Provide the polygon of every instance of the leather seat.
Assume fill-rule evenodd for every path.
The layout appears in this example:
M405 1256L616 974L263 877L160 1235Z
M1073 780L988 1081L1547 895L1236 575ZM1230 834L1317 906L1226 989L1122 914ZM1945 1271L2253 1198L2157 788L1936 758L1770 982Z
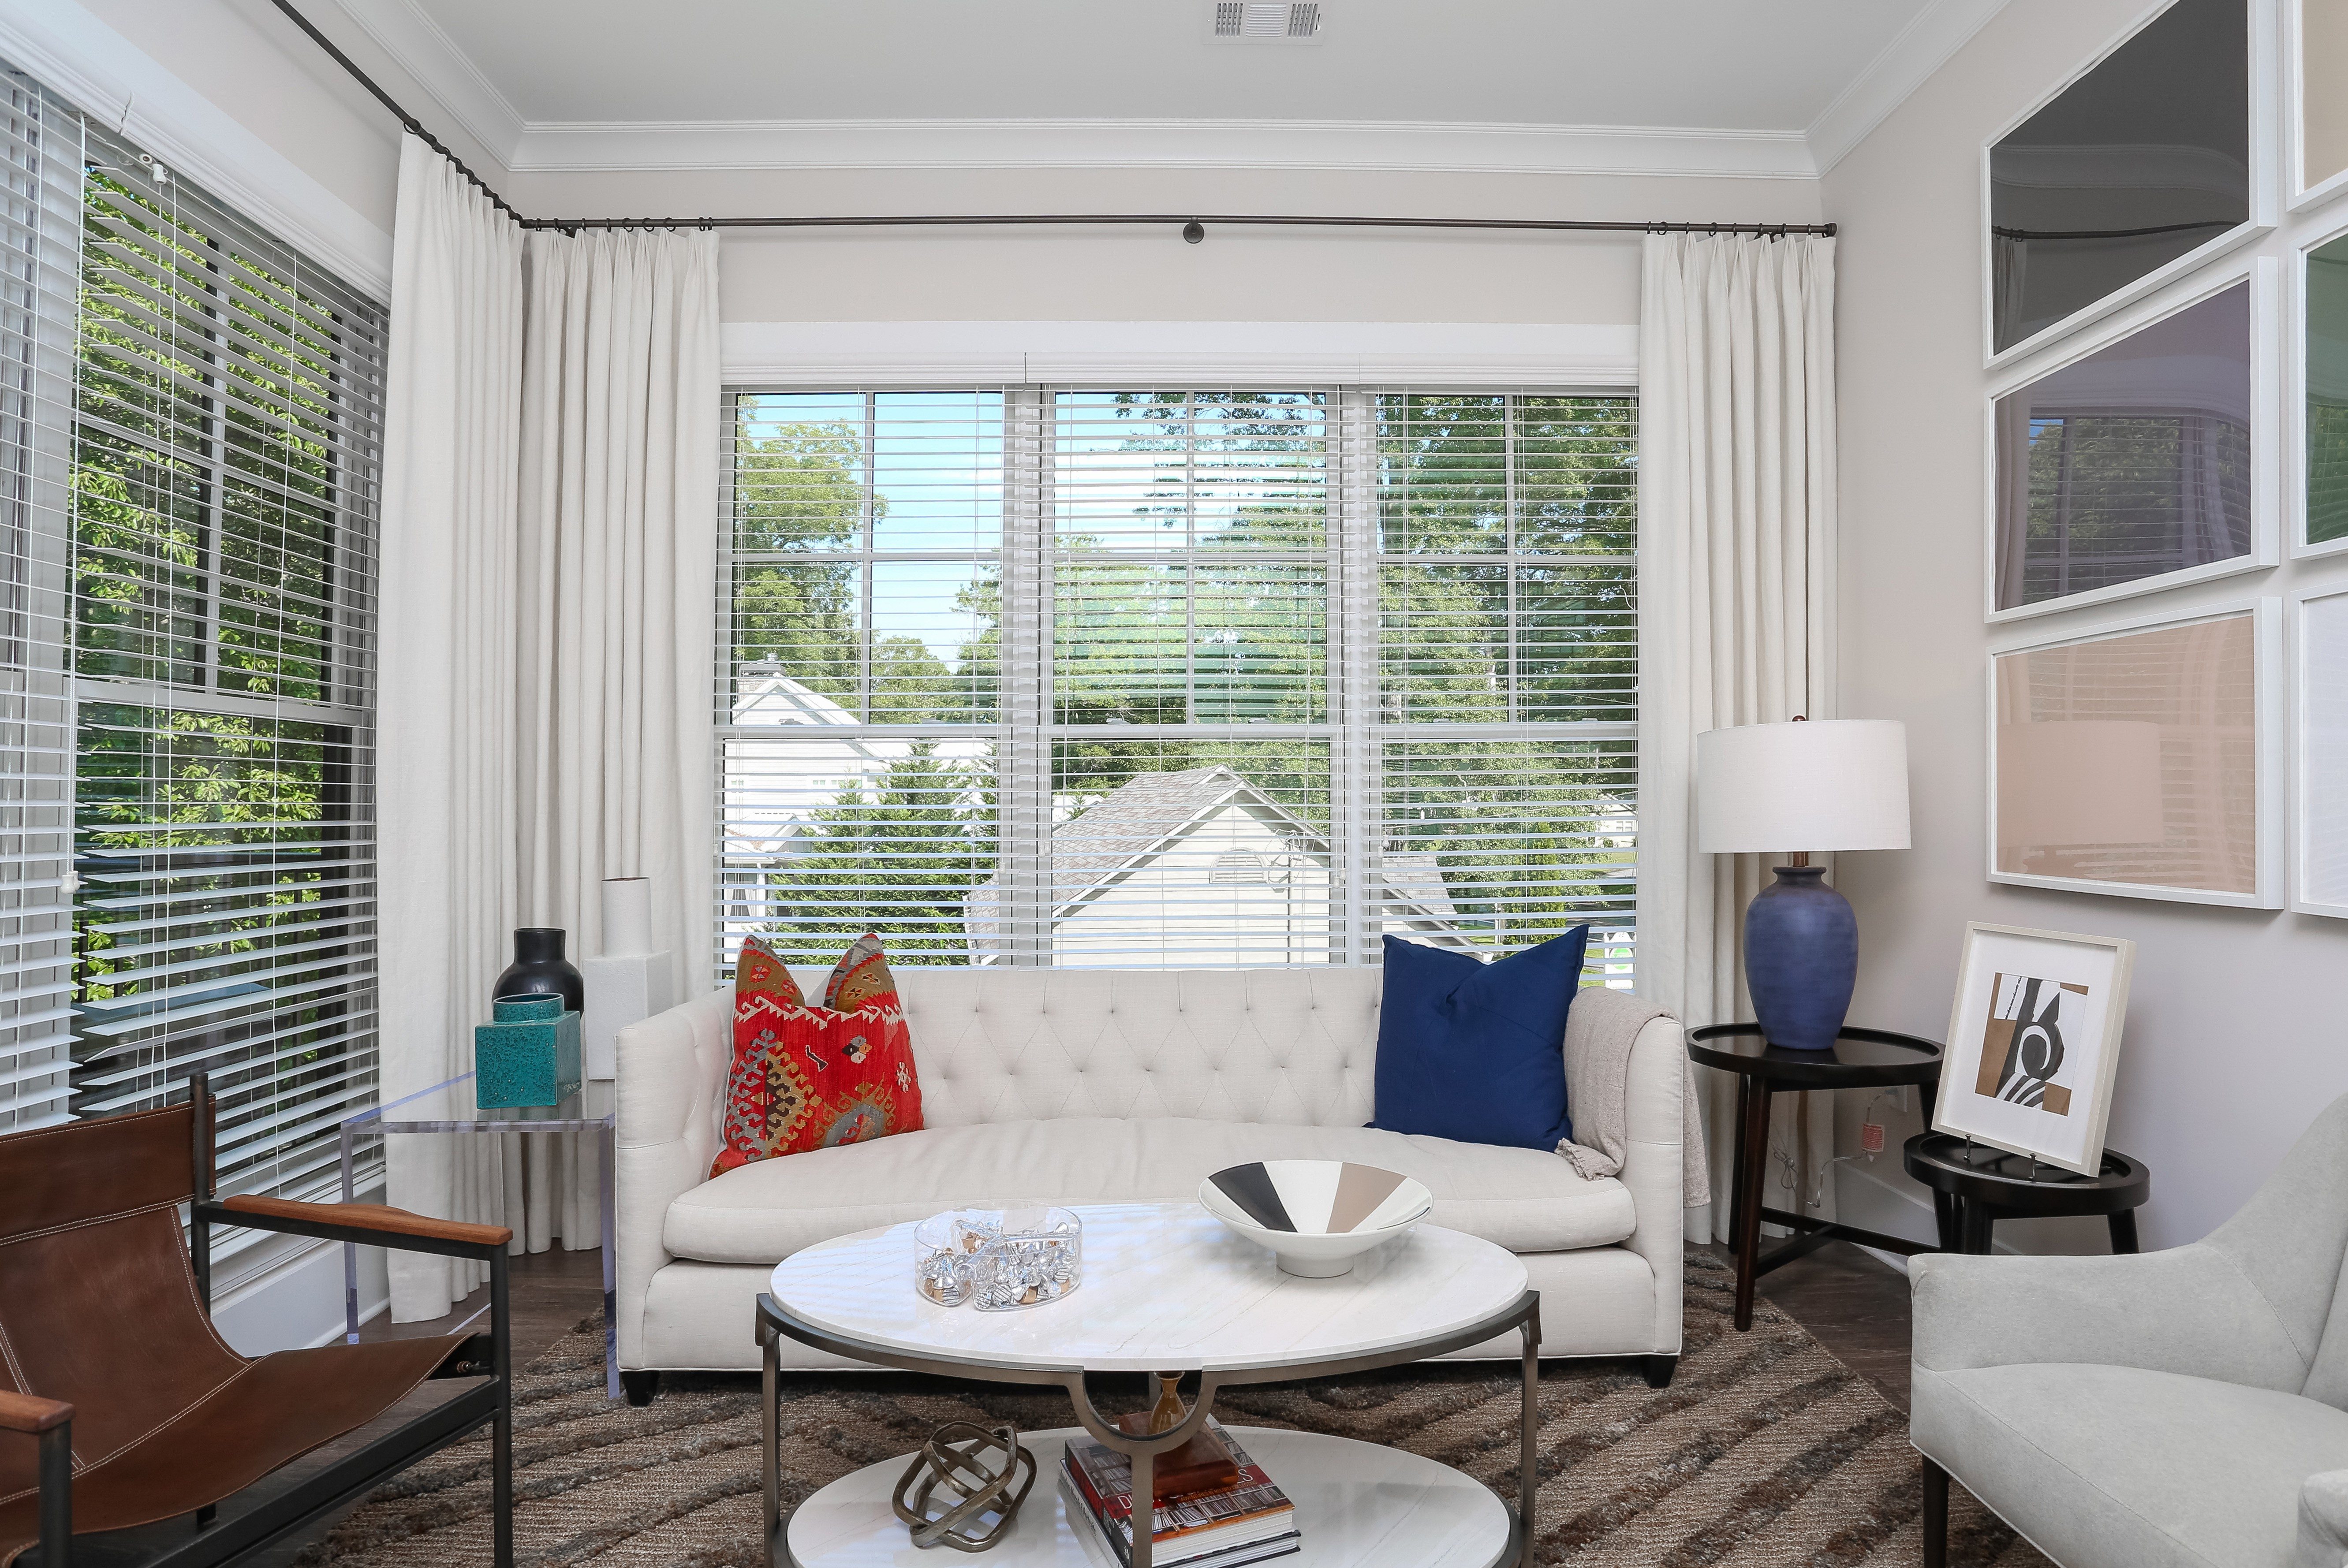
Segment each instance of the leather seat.
M180 1516L231 1497L294 1459L384 1414L469 1343L466 1334L242 1357L215 1334L182 1238L179 1206L194 1195L195 1114L187 1104L0 1137L0 1390L72 1406L72 1518L77 1532L118 1530ZM31 1442L0 1440L0 1566L33 1544L39 1530L36 1453ZM334 1207L238 1198L254 1215L295 1212L469 1234L503 1246L503 1228L457 1226L358 1205Z
M1354 1127L1273 1125L1189 1119L1078 1117L937 1129L757 1162L716 1176L672 1202L664 1226L664 1244L674 1255L713 1263L771 1265L804 1247L841 1235L919 1219L939 1211L945 1194L958 1206L996 1207L1045 1195L1061 1203L1190 1203L1207 1175L1233 1164L1273 1159L1344 1159L1403 1173L1424 1182L1435 1197L1432 1223L1473 1234L1519 1254L1611 1245L1632 1234L1637 1220L1631 1194L1617 1179L1585 1180L1554 1153Z

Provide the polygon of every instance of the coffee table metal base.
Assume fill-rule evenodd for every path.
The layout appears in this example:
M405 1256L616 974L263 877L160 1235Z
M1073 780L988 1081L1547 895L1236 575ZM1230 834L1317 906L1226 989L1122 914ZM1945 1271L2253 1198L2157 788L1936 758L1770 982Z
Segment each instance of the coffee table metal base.
M1537 1481L1540 1294L1528 1288L1509 1307L1452 1332L1345 1357L1200 1371L1197 1394L1179 1426L1146 1438L1126 1433L1095 1406L1083 1367L994 1363L968 1356L922 1355L859 1339L803 1321L766 1292L757 1297L757 1333L762 1354L762 1472L766 1532L772 1561L809 1568L852 1562L893 1562L889 1556L793 1558L799 1534L795 1514L787 1542L779 1509L780 1339L784 1337L851 1359L933 1375L1034 1386L1062 1386L1068 1393L1083 1432L1132 1459L1134 1495L1149 1495L1154 1456L1179 1447L1204 1426L1219 1388L1340 1376L1434 1358L1517 1330L1522 1337L1521 1405L1517 1508L1502 1511L1509 1526L1494 1554L1456 1559L1462 1568L1533 1568L1532 1536ZM1334 1540L1315 1553L1300 1499L1300 1531L1307 1536L1304 1561L1322 1568L1383 1568L1402 1563L1372 1543L1356 1555L1339 1555ZM1429 1461L1345 1440L1321 1438L1311 1447L1345 1464L1358 1449L1457 1476L1457 1485L1499 1502L1481 1483ZM892 1488L908 1458L901 1455L835 1483L838 1488L895 1467L884 1485ZM1131 1568L1151 1568L1150 1540L1145 1532L1134 1541ZM880 1511L907 1552L915 1550L882 1499ZM1047 1466L1042 1446L1030 1444L1056 1488L1057 1447ZM1269 1457L1256 1455L1284 1490L1290 1479ZM1044 1473L1026 1507L1043 1508ZM1353 1532L1323 1526L1323 1535L1354 1540ZM873 1551L887 1537L867 1532L863 1549ZM1040 1554L1004 1561L1041 1563L1057 1561ZM800 1507L809 1508L827 1493L819 1492ZM1032 1550L1043 1550L1040 1529Z
M1235 1426L1232 1430L1287 1491L1296 1506L1302 1547L1296 1554L1269 1560L1278 1568L1499 1568L1519 1559L1520 1543L1513 1513L1492 1490L1447 1466L1391 1448L1318 1434ZM794 1513L776 1561L798 1568L933 1568L942 1554L915 1548L891 1510L891 1496L904 1467L901 1459L890 1459L842 1478L806 1500ZM1074 1428L1022 1435L1038 1462L1038 1481L1011 1528L983 1560L1000 1568L1112 1568L1098 1547L1081 1541L1056 1483L1064 1445L1083 1434Z

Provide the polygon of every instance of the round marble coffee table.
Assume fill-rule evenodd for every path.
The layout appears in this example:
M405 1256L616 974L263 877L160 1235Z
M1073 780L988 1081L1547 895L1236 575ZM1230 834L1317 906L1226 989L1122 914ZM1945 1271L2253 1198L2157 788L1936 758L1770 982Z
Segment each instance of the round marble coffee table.
M891 1510L891 1494L911 1455L882 1461L837 1481L800 1504L783 1534L778 1503L779 1336L866 1363L980 1380L1065 1388L1084 1433L1133 1459L1135 1495L1146 1497L1153 1457L1184 1443L1204 1423L1220 1388L1369 1370L1459 1350L1515 1328L1523 1337L1519 1507L1451 1468L1383 1446L1316 1434L1232 1428L1295 1505L1302 1552L1276 1561L1301 1568L1531 1568L1531 1488L1536 1469L1539 1300L1516 1256L1484 1240L1429 1225L1364 1255L1347 1276L1313 1280L1279 1272L1269 1251L1233 1234L1195 1204L1076 1206L1085 1225L1082 1286L1051 1306L1004 1314L939 1307L916 1293L911 1223L805 1248L778 1266L757 1310L765 1379L762 1404L766 1517L770 1550L794 1568L932 1564L939 1554L916 1549ZM1055 1470L1074 1428L1022 1435L1038 1463L1038 1480L1015 1522L985 1558L1007 1568L1096 1568L1061 1512ZM1198 1373L1200 1392L1179 1427L1148 1439L1127 1435L1095 1406L1086 1377L1107 1372ZM1131 1568L1150 1568L1150 1540L1138 1532Z

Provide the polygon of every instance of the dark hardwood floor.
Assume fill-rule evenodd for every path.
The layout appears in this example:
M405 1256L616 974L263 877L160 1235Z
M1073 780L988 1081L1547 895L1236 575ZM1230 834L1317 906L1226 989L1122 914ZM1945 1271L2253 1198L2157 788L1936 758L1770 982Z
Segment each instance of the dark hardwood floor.
M601 1250L555 1251L516 1256L510 1260L510 1308L515 1368L522 1368L584 1319L601 1318L602 1281ZM484 1286L442 1319L394 1325L386 1312L362 1325L360 1339L369 1341L446 1335L469 1325L476 1331L487 1330L489 1290Z

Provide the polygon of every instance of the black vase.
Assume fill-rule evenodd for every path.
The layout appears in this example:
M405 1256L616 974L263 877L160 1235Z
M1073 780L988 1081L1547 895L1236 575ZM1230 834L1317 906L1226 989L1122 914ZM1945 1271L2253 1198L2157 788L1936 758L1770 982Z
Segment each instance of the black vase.
M560 994L567 1010L583 1011L583 978L580 970L564 958L566 931L549 927L525 927L514 932L515 961L496 979L491 999L529 994Z

